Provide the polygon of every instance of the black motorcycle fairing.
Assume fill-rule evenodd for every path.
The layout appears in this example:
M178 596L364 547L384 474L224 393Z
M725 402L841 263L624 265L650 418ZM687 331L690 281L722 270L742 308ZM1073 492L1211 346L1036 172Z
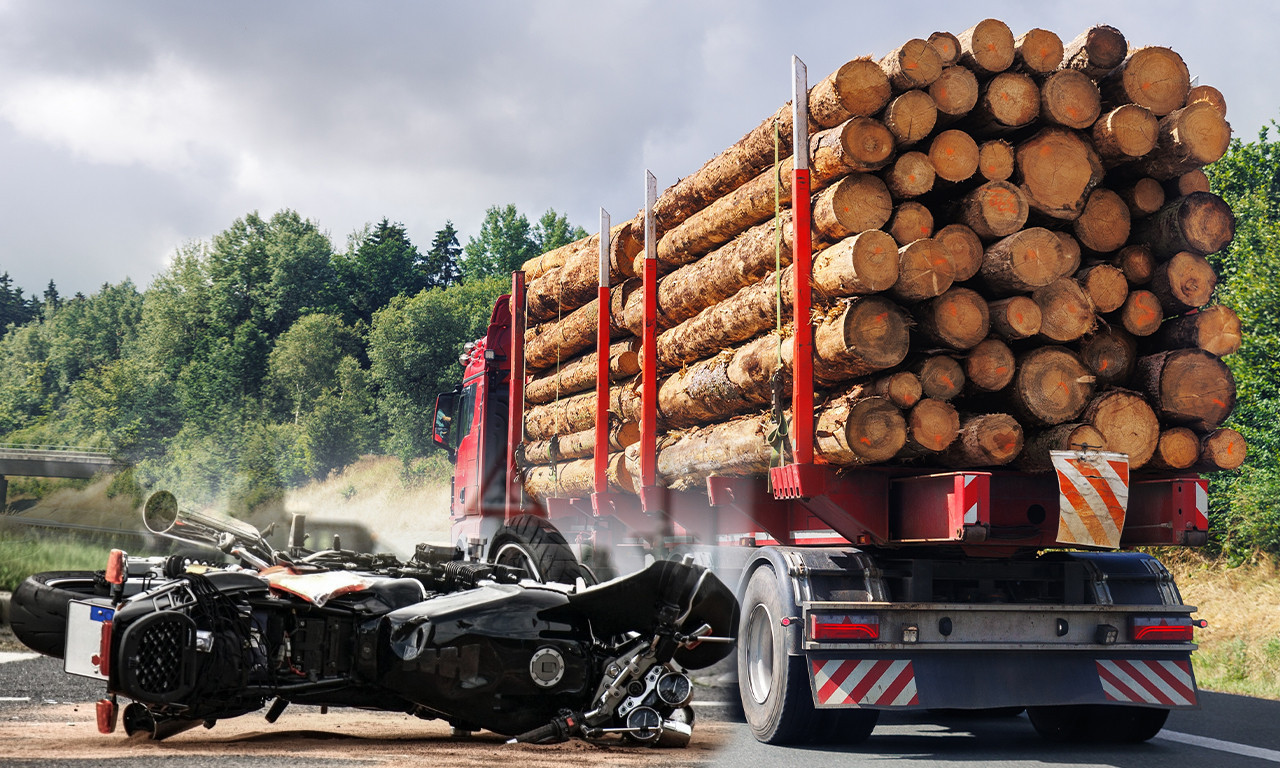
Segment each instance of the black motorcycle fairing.
M571 595L567 598L574 609L590 618L593 631L599 637L609 637L635 631L643 633L654 630L662 615L675 613L675 619L689 606L677 630L686 633L692 632L705 624L711 626L711 636L736 638L738 619L738 603L731 590L705 568L669 560L656 562L643 570ZM691 648L682 648L674 652L674 661L689 669L701 669L713 664L733 653L733 645L726 643L703 643Z
M568 601L565 593L554 589L486 583L472 590L440 596L388 614L381 620L379 683L428 709L503 734L517 734L546 722L562 708L583 708L592 692L593 668L590 651L591 638L586 621L567 612ZM541 683L535 680L534 659L553 668Z

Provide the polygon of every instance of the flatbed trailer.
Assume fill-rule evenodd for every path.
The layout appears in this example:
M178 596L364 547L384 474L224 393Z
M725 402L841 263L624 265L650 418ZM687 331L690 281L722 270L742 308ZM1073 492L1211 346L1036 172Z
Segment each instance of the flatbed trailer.
M437 400L434 439L449 449L456 466L451 496L454 540L477 557L486 557L499 526L525 513L547 518L579 546L585 565L603 570L636 568L642 557L691 552L739 584L741 607L737 674L744 711L755 737L770 743L857 741L870 734L880 711L904 709L1027 710L1036 729L1048 738L1142 741L1156 734L1172 709L1198 707L1191 661L1195 608L1185 605L1171 576L1158 560L1133 548L1202 545L1208 537L1207 481L1194 474L1129 474L1127 456L1094 451L1054 453L1055 473L882 466L846 469L814 462L812 326L796 323L789 454L766 478L713 476L698 490L666 489L657 478L657 265L652 211L657 182L647 174L639 494L608 490L609 313L599 312L595 491L582 498L531 499L522 487L516 451L523 440L525 274L513 273L511 293L496 302L485 337L466 348L462 384ZM794 274L807 275L811 261L807 161L798 152L793 173ZM805 70L795 62L795 147L806 146ZM599 307L609 306L609 220L602 210ZM797 279L793 288L794 318L810 317L809 281Z

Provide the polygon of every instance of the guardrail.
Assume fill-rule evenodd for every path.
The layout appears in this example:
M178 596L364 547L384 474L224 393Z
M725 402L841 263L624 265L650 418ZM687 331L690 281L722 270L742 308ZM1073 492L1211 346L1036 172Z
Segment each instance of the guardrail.
M14 443L12 444L0 444L0 457L16 459L61 459L93 463L113 464L120 463L112 455L107 452L95 449L75 446L49 445Z

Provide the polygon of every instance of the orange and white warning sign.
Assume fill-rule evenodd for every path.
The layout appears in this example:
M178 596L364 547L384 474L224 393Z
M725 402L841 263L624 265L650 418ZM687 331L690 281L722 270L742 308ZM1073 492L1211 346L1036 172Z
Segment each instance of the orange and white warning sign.
M1051 459L1057 475L1060 492L1060 509L1057 542L1066 545L1118 549L1123 530L1129 492L1128 456L1122 453L1090 451L1051 451Z

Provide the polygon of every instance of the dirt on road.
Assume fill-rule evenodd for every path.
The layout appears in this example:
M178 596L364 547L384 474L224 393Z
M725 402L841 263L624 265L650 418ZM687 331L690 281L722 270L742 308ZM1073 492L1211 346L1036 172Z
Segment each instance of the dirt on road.
M0 740L5 758L19 761L92 760L104 765L128 759L163 760L190 767L215 763L231 765L288 756L307 766L420 764L468 768L488 768L504 762L524 768L563 768L567 766L671 766L680 768L709 765L730 728L724 723L700 723L695 729L692 744L682 749L656 749L611 741L603 746L577 741L547 746L507 744L505 738L485 731L468 737L453 737L447 725L400 714L344 709L322 714L312 707L288 711L273 725L254 715L219 722L213 729L197 728L158 743L125 736L122 729L111 735L98 734L92 704L57 704L6 710L7 719L0 723Z

